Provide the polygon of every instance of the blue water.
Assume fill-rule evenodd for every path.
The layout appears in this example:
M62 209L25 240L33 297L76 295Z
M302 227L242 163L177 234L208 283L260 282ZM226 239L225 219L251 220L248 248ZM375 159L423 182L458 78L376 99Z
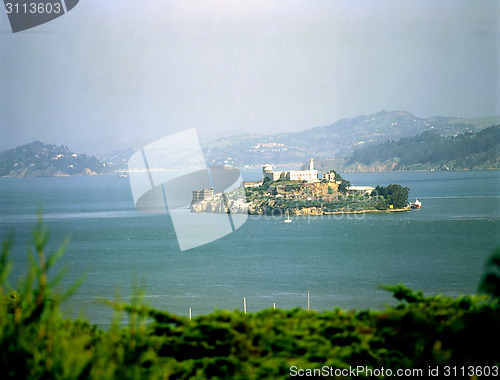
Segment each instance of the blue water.
M66 286L83 274L87 277L81 288L67 303L65 309L68 315L82 314L93 322L106 326L113 312L98 301L103 298L114 299L117 292L123 299L129 299L135 284L144 284L146 303L185 316L191 306L194 315L209 313L215 309L242 309L245 296L249 312L275 306L283 308L306 307L309 291L311 308L317 310L340 308L381 308L394 303L389 293L378 288L382 284L402 283L429 294L441 293L453 296L466 293L475 293L483 272L485 260L494 248L499 246L500 171L434 172L346 173L342 175L354 185L385 185L397 183L410 188L410 201L417 197L423 204L423 209L402 213L309 217L296 217L288 225L279 217L252 217L237 231L207 245L181 252L169 216L144 214L135 209L128 180L114 176L46 178L0 178L0 239L13 231L16 244L12 253L14 268L11 282L17 283L26 265L26 248L40 207L46 226L51 230L51 248L55 248L69 236L70 243L57 269L64 267L69 271L62 284ZM246 180L255 180L256 172L243 173Z

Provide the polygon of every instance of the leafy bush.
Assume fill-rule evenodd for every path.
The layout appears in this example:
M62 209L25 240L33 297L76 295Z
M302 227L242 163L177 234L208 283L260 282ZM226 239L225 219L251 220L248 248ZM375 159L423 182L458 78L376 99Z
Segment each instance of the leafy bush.
M58 305L76 289L78 283L62 294L55 290L62 274L51 277L49 273L57 259L63 254L64 247L46 257L45 252L48 236L40 222L34 234L34 255L29 251L29 271L18 291L12 291L8 283L10 241L3 243L0 265L0 378L5 379L182 379L229 378L234 379L289 378L291 366L314 369L326 366L339 369L360 366L371 368L426 368L431 365L499 365L498 351L492 349L500 339L500 308L497 299L486 296L462 296L455 299L439 295L427 296L401 285L387 287L400 302L397 306L381 311L349 311L337 309L320 313L301 309L285 310L265 310L251 314L221 310L191 320L142 305L140 291L130 304L109 300L116 313L110 329L105 331L82 320L68 320L61 317ZM128 325L122 324L120 316L128 313Z
M481 282L480 287L480 291L489 294L494 297L500 298L500 248L497 248L491 255L488 260L486 264L486 272Z
M408 202L409 188L396 184L391 184L386 187L381 186L377 185L375 189L371 194L375 196L380 196L384 198L386 202L381 202L379 208L383 207L383 203L388 204L392 204L396 208L403 208L407 206Z

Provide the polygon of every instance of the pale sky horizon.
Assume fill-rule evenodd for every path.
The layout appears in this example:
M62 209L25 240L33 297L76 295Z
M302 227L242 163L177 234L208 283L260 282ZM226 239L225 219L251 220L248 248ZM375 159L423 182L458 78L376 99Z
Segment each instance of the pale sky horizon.
M407 111L419 117L444 116L473 117L500 115L500 2L494 0L474 1L456 0L428 1L311 0L303 1L182 1L122 0L113 3L94 0L81 0L75 8L62 17L29 30L13 34L2 3L0 18L0 151L36 140L70 147L74 151L93 154L143 145L173 133L192 128L204 139L215 133L272 133L303 130L332 123L342 118L374 113L384 109Z

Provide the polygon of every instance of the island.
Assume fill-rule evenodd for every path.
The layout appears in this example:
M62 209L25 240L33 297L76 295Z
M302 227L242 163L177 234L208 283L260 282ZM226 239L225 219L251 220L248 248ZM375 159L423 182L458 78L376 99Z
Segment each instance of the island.
M0 152L0 177L62 177L75 175L84 176L101 174L107 170L106 163L101 161L95 157L84 154L79 154L72 151L66 146L57 146L53 144L45 144L39 140L16 148Z
M412 209L408 201L409 188L396 184L391 184L387 186L353 186L333 169L323 173L320 180L318 170L314 169L314 161L311 157L309 161L309 168L305 170L277 171L269 164L263 166L262 180L255 182L243 182L242 186L225 193L214 193L213 189L202 189L193 191L193 196L190 208L192 212L225 213L247 213L251 215L330 215L348 213L387 212L395 212L408 211Z

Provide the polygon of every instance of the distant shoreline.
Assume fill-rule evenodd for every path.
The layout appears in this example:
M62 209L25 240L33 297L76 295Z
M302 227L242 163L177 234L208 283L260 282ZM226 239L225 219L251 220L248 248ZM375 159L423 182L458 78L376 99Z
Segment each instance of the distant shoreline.
M364 174L381 173L408 173L437 172L441 173L448 172L463 172L500 171L500 168L484 168L482 169L464 169L442 170L403 170L381 171L339 171L339 173L352 173L356 174L360 173ZM76 174L65 174L45 176L38 176L10 175L0 176L0 178L56 178L79 177L111 176L116 175L117 179L121 174L127 173L124 171L117 171L115 172L107 172L91 174L82 173ZM258 168L252 169L247 168L240 171L253 170Z
M401 212L410 211L413 209L410 207L406 207L404 208L391 209L383 210L373 210L369 209L365 210L347 211L340 211L326 212L328 211L323 212L323 215L327 215L348 214L352 214L373 213L382 213Z
M362 170L354 171L339 171L339 173L393 173L416 172L469 172L492 171L500 171L500 168L482 168L480 169L462 169L440 170L434 170L430 169L426 170L422 169L422 170L417 169L407 170L400 170L380 171L360 171Z
M297 209L300 210L309 209L309 212L294 213L292 208L289 216L300 217L321 216L350 214L385 213L404 212L408 212L413 209L409 206L404 208L390 209L383 210L367 209L363 210L341 211L319 211L313 208L307 208ZM259 213L249 212L248 215L255 216L265 216L278 217L287 216L286 212L282 211L278 213ZM213 212L207 211L194 211L201 213L211 213Z

